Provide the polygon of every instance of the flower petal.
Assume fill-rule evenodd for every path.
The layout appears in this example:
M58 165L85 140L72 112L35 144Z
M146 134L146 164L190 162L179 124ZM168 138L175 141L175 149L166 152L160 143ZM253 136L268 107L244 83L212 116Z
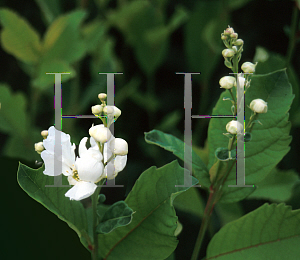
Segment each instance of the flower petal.
M86 198L92 195L95 191L97 187L97 185L93 183L89 182L82 181L78 182L65 194L65 196L70 198L70 200L81 200Z
M102 162L99 161L94 159L93 157L92 157L85 156L81 158L77 158L75 165L78 172L78 176L81 180L90 182L94 182L100 178L102 176L104 167L102 163Z

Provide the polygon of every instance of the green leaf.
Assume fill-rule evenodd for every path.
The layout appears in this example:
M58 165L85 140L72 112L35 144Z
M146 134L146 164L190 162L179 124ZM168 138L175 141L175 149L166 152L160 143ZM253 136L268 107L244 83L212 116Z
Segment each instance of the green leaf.
M257 74L266 74L278 70L283 69L287 67L287 74L290 82L293 88L293 92L295 96L291 109L290 113L293 126L295 126L296 121L300 117L295 113L297 108L299 108L300 100L300 89L299 78L292 65L287 66L286 62L286 58L280 54L271 52L261 47L257 47L255 55L253 60L258 63L255 69Z
M96 19L91 22L87 24L82 28L82 32L87 51L91 52L92 51L97 51L97 47L99 47L99 43L105 39L102 38L107 38L107 35L105 35L107 28L107 26L103 21Z
M179 195L174 201L174 205L175 209L178 209L196 216L200 219L203 215L205 207L205 203L203 199L195 188L191 188Z
M50 2L46 0L35 0L36 4L38 5L46 20L48 24L51 24L56 17L61 13L60 2L59 0L53 0Z
M298 173L293 170L285 170L285 171L274 168L267 176L267 177L257 184L257 188L247 199L264 199L269 200L273 202L283 202L288 200L292 195L293 188L295 184L299 179Z
M87 241L88 240L87 233L87 220L85 211L82 204L78 201L71 201L69 198L65 197L65 193L71 188L69 187L44 187L47 185L54 185L54 178L43 174L44 166L38 169L32 169L21 163L19 165L17 178L20 186L28 195L44 206L49 210L55 214L62 220L66 222L78 235L81 241L86 247L88 246Z
M26 98L23 93L12 93L10 87L4 84L0 84L0 100L1 104L0 115L0 130L8 134L16 136L20 138L24 138L27 134L28 124L29 120L26 111Z
M33 64L38 62L40 55L41 48L40 37L33 27L24 19L17 14L13 11L5 8L0 8L0 19L2 26L3 24L4 29L1 33L1 43L4 50L15 57L23 62Z
M60 60L68 62L74 62L82 58L86 51L84 43L80 36L79 31L80 33L79 27L83 20L86 14L83 10L78 10L59 16L48 28L46 33L44 37L43 46L43 58L44 62L50 62L53 60Z
M149 1L133 1L110 14L109 18L109 22L120 30L124 35L127 41L134 49L136 57L141 67L147 75L151 75L163 61L166 55L168 45L167 38L168 40L169 29L173 29L173 27L165 28L162 15Z
M268 112L265 114L260 114L258 118L262 124L255 124L252 133L252 140L245 143L245 169L246 179L245 183L248 185L254 185L262 181L284 156L289 150L289 145L291 141L289 134L291 125L288 119L288 113L293 99L292 88L288 81L285 70L280 70L269 74L252 76L251 85L250 89L245 93L245 124L247 125L252 111L248 107L250 103L253 99L261 98L268 103ZM222 134L226 132L225 126L232 119L220 118L211 118L208 131L209 159L208 169L214 164L215 158L215 150L219 147L228 147L228 139ZM250 194L253 190L252 188L244 188L228 187L228 185L236 185L236 169L234 167L223 187L223 195L220 201L227 202L237 201L243 199ZM212 113L215 115L231 115L230 105L222 100L223 97L230 96L227 90L222 93Z
M157 145L163 148L168 151L171 151L175 155L182 160L184 160L184 142L177 138L169 134L166 134L158 130L152 130L152 131L145 133L145 141L148 143ZM198 155L193 151L192 152L192 160L193 172L194 176L198 179L200 184L207 188L210 186L210 182L209 177L208 170L206 166Z
M106 234L111 232L115 229L119 227L125 226L131 223L133 213L134 213L132 209L128 207L128 205L123 201L118 201L108 208L96 229L97 234L98 233L102 233Z
M266 204L237 220L226 225L213 237L208 246L206 260L212 259L225 260L243 259L247 260L254 259L258 260L271 259L277 260L286 259L298 259L300 252L299 244L300 240L300 210L292 211L290 206L271 204L272 205Z
M183 179L184 169L180 167L177 161L174 161L160 168L152 167L141 174L125 201L130 208L136 212L130 224L119 228L108 234L103 235L99 235L99 245L102 249L101 253L101 257L110 260L116 259L129 260L157 260L166 259L175 249L178 242L174 234L177 227L177 219L173 205L174 198L181 193L190 187L175 187L175 185L183 185ZM197 184L197 180L193 177L193 185Z
M52 60L51 62L45 61L41 63L38 69L37 73L37 77L32 82L35 87L43 90L50 86L53 86L54 84L55 79L55 75L51 74L45 74L47 73L64 72L68 72L71 74L66 74L61 76L61 81L62 83L76 76L76 72L75 71L67 62L60 60Z

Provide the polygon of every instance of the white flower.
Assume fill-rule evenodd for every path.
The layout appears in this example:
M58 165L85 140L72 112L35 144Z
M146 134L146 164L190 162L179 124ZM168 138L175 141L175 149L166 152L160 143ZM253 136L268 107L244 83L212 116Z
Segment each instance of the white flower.
M255 72L255 68L257 64L258 63L254 64L250 62L246 62L242 64L241 69L246 73L253 73Z
M106 176L103 174L104 166L102 162L103 157L99 150L98 146L93 145L87 150L86 145L87 137L82 139L79 145L79 157L75 158L75 152L74 154L75 144L71 147L70 136L62 132L57 130L53 126L49 128L49 135L43 142L46 150L41 153L41 156L45 163L45 169L44 174L52 176L56 176L61 174L61 172L54 172L54 162L62 164L62 173L67 176L70 185L75 185L64 195L72 200L80 200L88 197L93 194L98 185L94 184ZM55 136L59 134L61 135L61 141L62 155L60 159L54 152Z
M103 109L104 114L113 114L114 117L117 118L121 115L121 110L115 106L105 106Z
M113 144L111 143L116 141L114 140L120 138L116 138L112 135L110 139L107 143L104 144L103 154L104 160L104 162L106 162L110 159L108 163L104 168L104 176L108 179L114 179L117 175L120 172L125 168L127 160L127 155L117 155L115 156L111 149ZM94 146L96 145L96 141L92 138L90 138L91 145ZM128 144L127 146L127 152L128 150ZM118 145L118 140L117 143Z
M243 129L244 131L244 126L242 124L235 120L233 120L228 123L227 122L226 129L230 134L233 134L242 133Z
M235 84L236 86L236 81L235 77L231 76L225 76L221 78L219 82L219 83L221 87L222 88L227 89L231 89Z
M124 139L120 138L116 138L110 142L110 150L114 152L115 155L127 155L128 153L128 144Z
M267 102L263 101L265 100L259 99L254 99L250 104L250 109L257 113L267 113L268 105L267 107Z
M92 126L89 130L89 132L90 136L94 138L97 142L104 143L108 141L111 137L111 131L102 124L100 125Z
M45 165L45 169L43 173L50 176L57 176L62 173L66 176L70 175L75 167L75 144L71 145L70 139L69 135L57 130L54 126L51 126L48 131L47 139L44 139L43 142L45 149L41 154L41 156L44 161ZM57 135L61 135L61 149L62 155L60 158L58 154L54 154L55 138ZM62 165L62 172L55 172L54 165L54 159L57 163L57 165L60 164Z
M233 57L235 53L233 49L224 49L222 52L223 57L226 58L227 57L228 58Z

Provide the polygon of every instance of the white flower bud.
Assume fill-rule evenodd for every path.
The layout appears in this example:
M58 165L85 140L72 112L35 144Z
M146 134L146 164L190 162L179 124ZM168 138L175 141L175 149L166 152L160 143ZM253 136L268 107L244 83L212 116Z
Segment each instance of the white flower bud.
M237 39L233 44L237 46L243 45L244 43L245 42L241 39Z
M99 97L100 101L105 101L107 97L107 94L103 93L99 93L101 94L98 94L98 99Z
M48 131L47 130L43 130L42 132L41 130L41 136L45 139L46 139L48 135Z
M127 155L128 153L128 144L124 139L120 138L115 138L114 140L109 143L111 151L113 151L115 155Z
M253 73L255 72L255 68L257 64L258 63L254 64L250 62L246 62L242 64L241 69L246 73Z
M115 106L105 106L103 109L104 114L109 114L113 113L113 115L116 119L117 118L121 115L121 110Z
M41 154L41 152L45 150L44 145L43 147L43 142L37 142L39 143L35 143L34 148L35 146L35 151L40 154Z
M224 49L222 52L222 54L224 58L228 58L233 57L235 53L233 49Z
M238 38L238 34L237 33L234 33L230 34L230 37L234 39L237 39Z
M101 113L103 109L103 106L101 105L95 105L94 107L93 105L91 109L93 114L96 115L102 114Z
M230 27L228 28L224 31L225 36L226 35L230 35L234 33L234 29Z
M243 125L237 121L235 120L233 120L228 123L227 122L226 129L230 134L233 134L242 133L242 132L244 129Z
M250 104L250 109L255 112L258 113L267 113L267 102L263 101L265 100L259 99L254 99Z
M230 89L234 86L236 85L236 81L235 77L231 76L225 76L221 78L219 82L219 83L221 87L222 88L226 89Z
M89 130L89 132L90 136L94 138L97 142L103 143L107 142L110 138L112 134L111 133L109 129L103 126L105 125L102 124L100 125L92 126Z

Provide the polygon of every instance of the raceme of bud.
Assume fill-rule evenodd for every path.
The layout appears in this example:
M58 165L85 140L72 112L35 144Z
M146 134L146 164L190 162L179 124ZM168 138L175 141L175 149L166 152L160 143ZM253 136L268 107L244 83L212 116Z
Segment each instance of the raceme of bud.
M41 152L45 150L44 145L43 147L43 142L37 142L39 143L35 143L34 148L35 146L35 151L40 154L41 154Z
M234 56L235 52L233 49L224 49L222 52L223 57L225 58L229 58Z
M230 132L228 133L233 134L242 133L242 132L244 128L242 124L235 120L233 120L228 123L227 122L226 128L227 132Z
M254 99L250 104L250 109L256 113L267 113L267 108L268 108L267 104L268 103L261 99Z
M98 115L102 113L103 109L103 106L101 105L94 105L96 106L92 106L91 111L92 109L92 113L95 115Z
M234 86L236 85L236 81L235 77L231 76L225 76L221 78L219 82L219 83L221 87L219 88L230 89Z
M246 73L253 73L255 72L255 68L257 64L258 63L254 64L250 62L246 62L242 64L241 69Z
M89 130L89 132L90 136L94 138L97 142L104 143L108 141L106 140L109 140L112 134L111 133L109 129L107 128L102 124L100 125L92 126Z
M237 40L233 42L234 45L239 46L244 44L244 41L241 39L237 39Z
M108 95L104 93L100 93L99 95L98 93L98 99L99 97L100 101L104 102L106 100L107 96Z
M48 131L46 130L44 130L41 132L41 136L45 139L46 139L48 135Z
M110 142L110 148L112 152L116 155L127 155L128 153L128 144L124 139L120 138L115 138L114 140Z
M103 109L104 114L109 114L113 113L113 115L116 119L117 118L121 115L121 110L115 106L105 106Z

